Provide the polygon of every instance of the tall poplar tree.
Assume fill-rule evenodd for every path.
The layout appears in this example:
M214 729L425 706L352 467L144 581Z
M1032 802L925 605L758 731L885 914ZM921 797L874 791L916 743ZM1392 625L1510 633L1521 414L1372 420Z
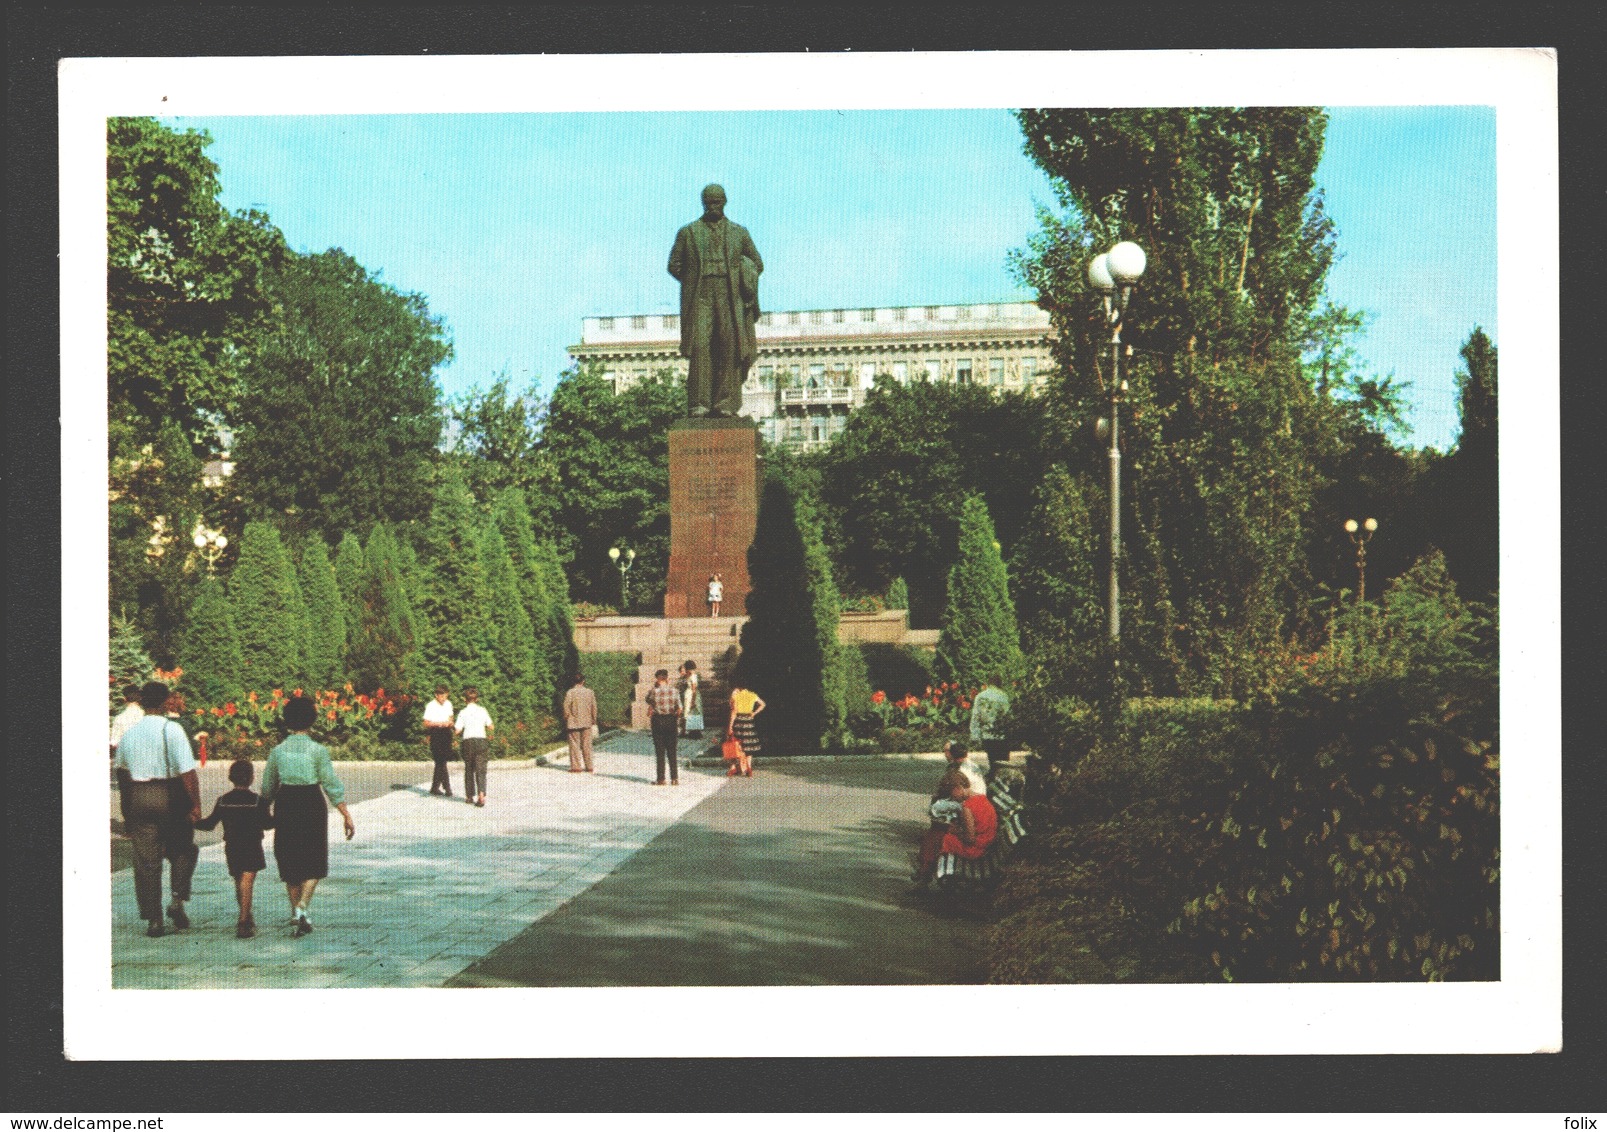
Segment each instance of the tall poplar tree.
M321 537L315 534L307 539L301 551L299 574L307 609L307 679L317 688L335 688L345 681L344 660L347 649L347 630L344 604L326 546Z
M1145 249L1149 266L1132 295L1122 339L1131 349L1120 376L1129 383L1120 408L1123 455L1122 588L1134 614L1121 644L1141 688L1241 694L1257 655L1284 636L1309 580L1304 524L1320 484L1318 456L1335 442L1331 417L1300 358L1334 253L1333 230L1314 179L1327 118L1319 109L1233 108L1048 109L1019 111L1027 154L1050 175L1063 212L1041 212L1041 229L1015 264L1055 323L1060 377L1048 388L1049 409L1060 420L1089 423L1110 413L1111 351L1100 298L1086 281L1090 259L1119 240L1135 240ZM1107 511L1105 450L1080 429L1067 433L1064 460L1101 498L1088 500L1095 513Z
M245 525L239 560L230 579L232 611L242 653L241 681L251 690L299 686L306 680L305 603L292 559L277 530L265 521L252 521Z

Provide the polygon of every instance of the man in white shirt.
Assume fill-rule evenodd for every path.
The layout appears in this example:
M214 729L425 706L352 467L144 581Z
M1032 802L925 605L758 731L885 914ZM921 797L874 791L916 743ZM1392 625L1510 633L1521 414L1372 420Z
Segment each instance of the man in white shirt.
M198 851L194 843L194 823L202 818L196 762L185 730L162 714L170 691L165 684L153 681L143 686L140 697L145 715L141 720L129 727L118 743L113 762L118 779L126 834L132 843L134 883L141 917L147 921L149 937L164 935L161 865L164 858L170 862L172 900L167 913L179 930L190 926L183 904L189 897Z
M464 792L465 800L483 808L486 800L486 773L488 757L488 734L494 730L494 725L486 709L478 702L479 694L477 689L471 686L465 689L466 705L457 716L455 728L462 738L461 753L465 766Z
M109 740L110 754L115 757L117 746L130 727L145 717L145 713L140 703L141 688L137 685L129 685L124 688L125 705L111 723Z
M452 797L448 765L451 756L454 716L454 708L447 696L447 688L443 685L437 685L433 700L424 706L423 720L435 768L430 793Z

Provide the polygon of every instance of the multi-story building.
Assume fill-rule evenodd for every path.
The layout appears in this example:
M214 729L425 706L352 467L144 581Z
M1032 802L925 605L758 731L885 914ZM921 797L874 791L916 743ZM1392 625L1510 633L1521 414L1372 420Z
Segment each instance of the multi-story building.
M1037 392L1052 367L1050 348L1053 335L1047 313L1030 302L765 312L757 328L758 356L744 387L742 414L758 422L761 434L773 442L807 448L830 442L879 376L885 374L900 382L921 380L984 385L997 389ZM618 392L667 367L684 381L687 361L679 356L679 315L654 314L584 318L582 340L569 351L579 361L597 363Z

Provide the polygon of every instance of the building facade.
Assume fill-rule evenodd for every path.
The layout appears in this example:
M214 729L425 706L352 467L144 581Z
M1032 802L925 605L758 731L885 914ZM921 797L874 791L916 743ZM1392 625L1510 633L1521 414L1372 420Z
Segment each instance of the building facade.
M840 431L849 414L863 402L876 377L885 374L900 382L925 381L984 385L998 389L1035 393L1044 385L1053 364L1050 349L1053 336L1047 312L1028 302L764 312L757 327L757 358L744 386L742 415L757 421L761 435L772 442L805 449L826 444ZM667 367L684 381L687 363L679 354L679 317L675 313L585 318L581 341L569 349L576 361L597 363L617 393Z

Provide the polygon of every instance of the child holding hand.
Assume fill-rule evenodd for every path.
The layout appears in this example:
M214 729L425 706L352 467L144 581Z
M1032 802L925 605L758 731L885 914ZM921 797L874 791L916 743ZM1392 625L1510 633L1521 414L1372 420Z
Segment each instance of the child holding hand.
M219 798L209 816L196 822L196 828L209 831L222 822L224 829L226 863L235 885L239 915L236 938L245 939L255 936L255 926L252 914L252 901L255 875L266 866L262 845L264 830L273 825L273 819L267 803L250 788L254 779L254 767L250 760L242 758L233 762L229 770L229 780L236 787Z

